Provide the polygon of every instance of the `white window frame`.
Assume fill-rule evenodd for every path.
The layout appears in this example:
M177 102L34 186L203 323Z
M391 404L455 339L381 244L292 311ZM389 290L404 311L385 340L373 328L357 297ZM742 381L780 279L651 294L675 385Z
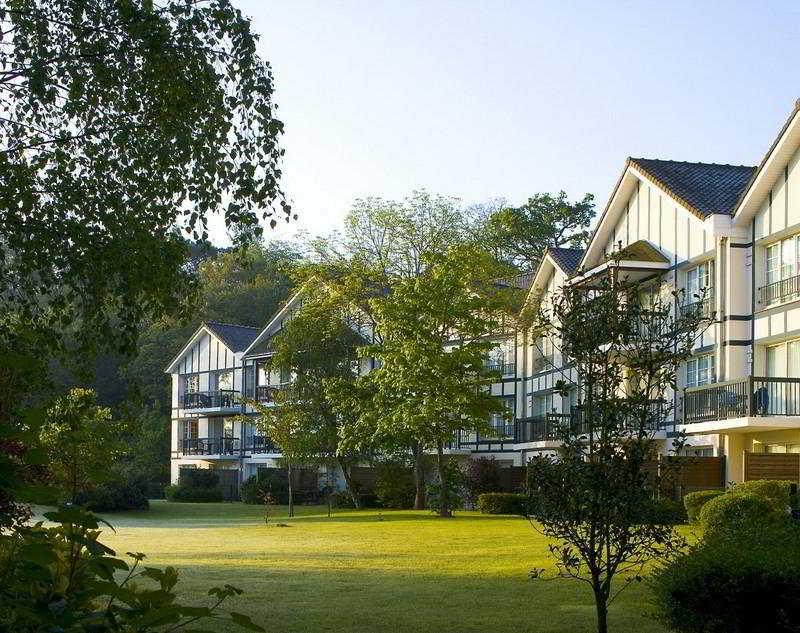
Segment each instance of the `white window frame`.
M793 235L765 246L765 284L769 285L792 277L800 274L800 235Z
M686 303L694 303L700 300L700 296L704 291L713 290L714 286L714 260L708 260L690 268L685 271L686 279L685 287L686 295L684 299Z
M716 379L715 354L704 354L695 356L686 361L685 380L686 387L695 387L715 383Z
M764 374L770 377L776 377L780 378L784 377L800 377L800 339L792 339L775 344L766 346L764 361ZM769 359L770 350L776 350L783 347L783 367L777 369L780 375L772 376L769 371ZM790 351L794 351L798 356L798 362L794 372L792 372L792 363ZM799 374L795 376L792 376L792 373Z

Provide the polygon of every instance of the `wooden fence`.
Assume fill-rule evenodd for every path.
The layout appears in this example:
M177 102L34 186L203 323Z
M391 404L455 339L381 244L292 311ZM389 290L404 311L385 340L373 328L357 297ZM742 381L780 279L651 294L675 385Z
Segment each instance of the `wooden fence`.
M789 480L800 483L800 454L792 453L753 453L746 450L744 462L745 470L744 477L745 481L769 479L776 480Z

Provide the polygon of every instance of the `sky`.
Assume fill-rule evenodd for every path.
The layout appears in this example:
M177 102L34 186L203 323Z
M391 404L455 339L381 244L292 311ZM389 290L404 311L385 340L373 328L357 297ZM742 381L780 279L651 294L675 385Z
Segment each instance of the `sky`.
M283 185L299 219L266 235L285 240L300 231L321 235L339 227L353 200L370 194L398 200L417 188L460 198L466 204L502 197L517 205L536 192L566 191L573 199L591 191L602 210L628 156L752 165L760 162L800 95L800 2L643 2L357 1L235 0L260 36L260 53L274 68L279 118L285 123ZM211 238L224 244L224 230L218 224Z

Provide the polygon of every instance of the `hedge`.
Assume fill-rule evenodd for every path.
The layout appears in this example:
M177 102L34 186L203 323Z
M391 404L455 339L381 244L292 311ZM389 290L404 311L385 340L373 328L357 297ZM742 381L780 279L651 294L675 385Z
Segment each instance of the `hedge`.
M699 515L700 522L705 528L707 532L738 529L747 526L761 523L766 519L777 514L772 503L767 499L751 493L741 493L737 494L724 494L708 501L702 508Z
M165 497L168 501L183 502L219 502L223 501L223 496L222 491L218 488L207 488L193 487L182 485L171 485L166 487L164 491Z
M486 493L478 495L477 507L480 512L486 514L500 514L523 515L527 515L527 498L524 494L510 493Z
M660 613L660 618L670 630L680 633L786 633L800 631L800 526L785 516L771 523L741 526L724 534L712 535L655 572L652 582L653 591ZM726 495L713 500L709 504L736 497Z
M689 521L696 522L699 518L700 511L706 503L715 498L724 494L725 490L704 490L690 493L684 496L683 501Z
M784 480L753 480L737 484L728 491L729 495L752 494L768 501L777 512L785 512L790 505L790 487L793 482Z
M76 499L76 503L92 511L99 512L112 512L132 510L143 510L149 508L149 501L139 486L129 482L108 482L88 491L79 493Z

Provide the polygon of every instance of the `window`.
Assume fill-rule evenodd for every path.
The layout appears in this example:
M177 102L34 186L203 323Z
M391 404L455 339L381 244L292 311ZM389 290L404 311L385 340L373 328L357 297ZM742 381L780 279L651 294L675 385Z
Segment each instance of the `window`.
M281 367L280 372L280 384L283 385L287 384L291 382L291 372L286 368Z
M184 420L183 423L182 433L184 439L196 439L198 436L198 420Z
M217 374L217 389L220 391L229 391L233 390L233 371L225 371Z
M537 417L544 417L553 411L553 393L548 393L546 394L538 395L533 397L533 415Z
M707 296L713 287L713 261L708 261L686 271L686 288L685 303L692 303L700 300L701 294Z
M715 359L713 353L708 355L698 356L687 361L686 368L686 387L693 387L712 383L716 381L715 370Z
M199 375L195 374L184 376L183 386L184 388L184 393L197 393L199 390Z
M685 456L706 457L713 457L713 447L709 446L685 446L681 451L681 455Z
M764 447L764 452L769 453L800 453L800 444L765 444Z
M266 385L270 384L270 367L269 363L258 363L257 368L257 385Z
M766 250L766 287L761 289L761 302L767 304L773 303L796 297L798 293L798 287L796 283L778 283L792 278L800 274L800 236L793 236L768 246Z
M513 437L514 433L514 423L513 418L514 402L513 398L504 398L500 401L505 409L505 413L492 413L490 419L490 426L494 429L498 437Z
M223 431L222 436L226 438L230 438L234 437L234 423L233 419L226 418L223 422Z
M766 348L766 375L769 377L776 377L780 378L785 377L796 378L800 377L800 340L793 340Z

